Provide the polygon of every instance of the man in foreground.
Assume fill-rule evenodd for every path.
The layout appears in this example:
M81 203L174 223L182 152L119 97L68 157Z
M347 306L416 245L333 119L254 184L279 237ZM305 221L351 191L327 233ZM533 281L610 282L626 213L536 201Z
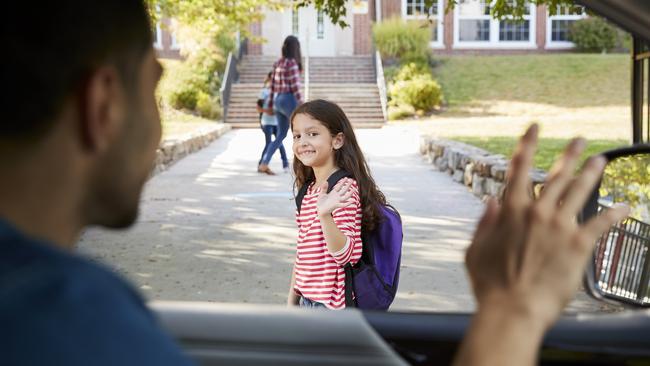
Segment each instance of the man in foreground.
M71 252L82 229L93 224L111 228L128 228L136 219L141 188L149 176L162 130L154 93L161 71L152 48L151 29L144 5L138 0L63 1L38 3L8 2L0 34L5 50L0 79L7 92L2 100L3 121L0 125L0 323L1 364L20 365L60 364L65 365L184 365L190 363L157 324L139 296L127 283L103 268ZM457 359L457 364L533 364L544 331L552 324L576 288L582 271L576 263L586 263L593 239L626 214L623 209L613 210L581 227L573 219L602 170L603 161L594 159L576 180L571 177L582 142L576 140L555 167L541 199L533 202L527 195L528 175L538 131L534 125L523 138L509 174L508 193L502 208L490 202L466 258L479 308Z

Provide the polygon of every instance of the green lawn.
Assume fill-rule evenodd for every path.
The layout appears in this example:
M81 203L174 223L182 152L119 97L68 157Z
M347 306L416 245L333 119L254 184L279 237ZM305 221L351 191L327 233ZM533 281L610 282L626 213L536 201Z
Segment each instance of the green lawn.
M630 63L628 54L548 54L544 55L469 56L442 57L439 64L433 71L442 88L448 105L452 109L479 101L489 101L494 100L505 101L528 102L570 108L619 105L627 105L630 101Z
M190 133L215 125L216 121L210 120L185 112L166 107L160 108L163 131L163 140Z
M496 154L501 154L509 158L514 150L518 139L514 137L503 136L499 137L472 137L463 136L459 137L449 137L453 140L462 142L476 146ZM561 154L569 139L555 138L540 138L535 159L535 166L548 171L555 159ZM592 155L627 144L626 140L588 140L586 148L581 160L583 160Z

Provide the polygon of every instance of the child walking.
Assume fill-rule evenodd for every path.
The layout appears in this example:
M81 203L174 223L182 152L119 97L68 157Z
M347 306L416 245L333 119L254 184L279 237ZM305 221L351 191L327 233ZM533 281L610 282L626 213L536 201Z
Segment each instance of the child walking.
M298 305L302 307L325 307L331 309L345 309L345 267L348 263L354 265L362 256L361 230L370 231L378 225L381 215L379 207L386 204L385 197L378 189L371 175L348 118L336 104L323 100L313 100L297 107L291 118L293 141L295 185L297 191L307 183L307 189L296 217L298 226L297 250L288 297L288 305ZM342 169L354 178L342 178L328 194L327 177Z
M272 108L269 106L270 98L270 85L272 74L272 72L269 72L264 81L263 87L258 97L257 106L257 110L260 115L260 125L265 137L265 144L258 165L260 165L273 139L277 139L278 131L278 123ZM284 170L288 173L289 164L284 146L281 144L279 148L280 153ZM273 171L269 169L259 172L262 172L271 175L276 175Z

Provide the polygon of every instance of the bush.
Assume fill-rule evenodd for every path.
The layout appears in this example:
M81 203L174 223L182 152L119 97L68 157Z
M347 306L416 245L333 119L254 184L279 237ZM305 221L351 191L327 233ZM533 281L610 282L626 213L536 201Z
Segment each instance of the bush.
M573 23L569 30L569 39L574 43L579 51L586 52L607 52L611 50L617 45L618 39L618 32L616 28L601 18L597 17L592 17L579 20Z
M431 72L428 65L420 63L411 62L404 65L400 68L398 70L391 79L393 81L407 81L412 80L422 75L427 75L431 76Z
M203 117L210 119L215 119L221 116L220 109L217 102L207 94L201 91L199 91L197 95L196 102L196 111Z
M376 46L383 59L392 59L400 61L411 61L428 62L430 51L429 47L430 37L430 31L426 22L409 21L407 22L399 18L393 18L373 25L373 35Z
M389 120L396 120L401 119L415 115L416 112L413 106L407 105L401 105L397 106L389 106L387 110Z
M224 70L227 53L233 50L235 45L233 38L226 33L216 35L208 47L201 48L188 56L183 62L164 60L165 73L159 87L159 97L167 104L176 109L183 109L207 118L218 118L220 111L219 91L221 84L221 74Z
M442 100L442 93L439 84L429 75L419 75L410 80L404 81L396 81L390 88L391 103L396 106L403 105L410 105L417 111L429 111L439 106Z

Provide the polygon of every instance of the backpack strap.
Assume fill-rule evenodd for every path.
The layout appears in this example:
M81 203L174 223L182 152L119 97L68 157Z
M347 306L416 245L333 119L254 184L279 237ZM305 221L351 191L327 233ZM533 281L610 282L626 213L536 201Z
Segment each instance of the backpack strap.
M354 281L354 275L352 265L349 263L344 266L345 276L345 301L346 309L351 308L358 307L353 297Z
M332 174L327 180L328 184L328 188L326 193L330 193L336 184L342 179L348 177L354 177L350 173L342 169L339 169ZM298 212L300 212L301 208L302 201L306 193L309 186L313 181L311 180L305 183L299 190L296 196L295 201Z

